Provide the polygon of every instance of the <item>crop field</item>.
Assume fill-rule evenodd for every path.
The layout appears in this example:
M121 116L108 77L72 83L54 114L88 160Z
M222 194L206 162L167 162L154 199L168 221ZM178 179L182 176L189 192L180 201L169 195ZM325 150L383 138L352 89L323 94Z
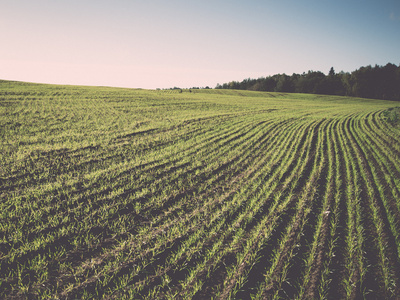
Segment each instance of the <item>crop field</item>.
M153 90L47 85L0 81L0 299L361 299L395 299L400 297L400 149L399 102L330 96L225 90Z

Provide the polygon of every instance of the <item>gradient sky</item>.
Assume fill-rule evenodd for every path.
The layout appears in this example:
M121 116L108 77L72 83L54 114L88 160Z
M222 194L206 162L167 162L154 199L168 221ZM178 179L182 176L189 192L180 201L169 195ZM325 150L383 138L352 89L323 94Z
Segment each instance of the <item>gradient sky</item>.
M214 87L219 83L284 73L289 74L312 70L327 73L332 66L338 71L350 72L362 66L389 63L400 64L400 0L259 0L238 1L234 0L129 0L0 0L0 79L47 83L94 85L140 88L158 88L204 86Z

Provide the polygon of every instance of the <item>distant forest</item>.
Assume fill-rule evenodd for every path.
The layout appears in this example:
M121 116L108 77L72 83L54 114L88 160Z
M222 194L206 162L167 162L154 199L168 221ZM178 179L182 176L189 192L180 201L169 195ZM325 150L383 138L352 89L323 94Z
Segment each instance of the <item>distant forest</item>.
M263 77L256 79L245 79L241 82L233 81L221 85L217 84L216 89L232 89L262 91L277 92L311 93L316 94L338 95L359 97L400 101L400 66L389 63L384 66L375 65L375 67L370 66L362 67L350 73L341 72L336 74L333 66L327 75L319 71L311 71L301 74L292 74L291 76L284 74L279 74L267 77Z

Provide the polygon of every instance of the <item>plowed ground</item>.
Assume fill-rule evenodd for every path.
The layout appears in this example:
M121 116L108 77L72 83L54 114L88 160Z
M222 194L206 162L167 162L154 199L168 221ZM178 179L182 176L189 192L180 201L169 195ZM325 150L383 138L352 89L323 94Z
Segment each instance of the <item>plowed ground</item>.
M327 96L210 90L158 91L26 84L0 81L1 160L0 165L0 298L9 299L93 299L252 299L395 299L400 297L400 131L398 125L387 118L398 104L394 102Z

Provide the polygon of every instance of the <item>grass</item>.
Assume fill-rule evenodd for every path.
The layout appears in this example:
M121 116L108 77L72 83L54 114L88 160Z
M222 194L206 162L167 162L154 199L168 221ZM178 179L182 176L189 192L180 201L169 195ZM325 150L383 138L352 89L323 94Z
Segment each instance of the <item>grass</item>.
M31 299L73 298L92 299L161 299L192 298L196 299L333 298L399 298L400 228L400 155L398 117L398 103L380 100L330 96L226 90L162 91L100 87L62 86L0 81L0 298Z

